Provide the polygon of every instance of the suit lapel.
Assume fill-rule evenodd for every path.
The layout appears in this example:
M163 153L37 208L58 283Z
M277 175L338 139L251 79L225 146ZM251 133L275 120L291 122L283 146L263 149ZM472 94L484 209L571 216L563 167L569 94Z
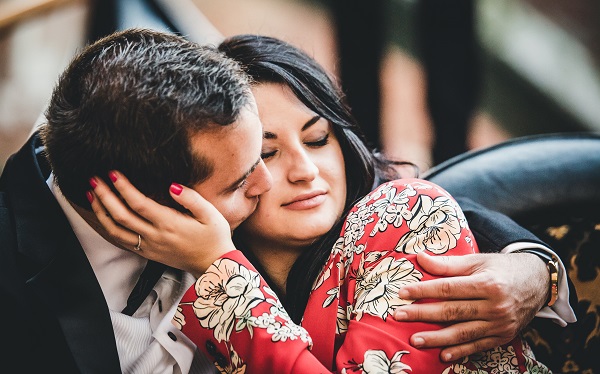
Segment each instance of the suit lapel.
M85 254L60 207L45 182L49 174L49 168L44 157L40 155L39 140L35 134L26 145L7 163L3 176L3 183L13 209L17 236L18 250L27 260L22 267L27 278L27 286L31 288L41 301L39 313L53 313L59 322L74 358L82 372L121 372L110 315L103 294Z

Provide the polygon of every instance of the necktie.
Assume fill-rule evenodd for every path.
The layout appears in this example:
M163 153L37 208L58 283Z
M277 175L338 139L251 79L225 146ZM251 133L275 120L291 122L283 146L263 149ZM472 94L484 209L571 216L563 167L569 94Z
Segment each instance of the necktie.
M161 276L166 268L166 265L149 260L148 261L141 275L128 298L126 307L123 309L122 313L127 315L132 316L149 294L158 280Z

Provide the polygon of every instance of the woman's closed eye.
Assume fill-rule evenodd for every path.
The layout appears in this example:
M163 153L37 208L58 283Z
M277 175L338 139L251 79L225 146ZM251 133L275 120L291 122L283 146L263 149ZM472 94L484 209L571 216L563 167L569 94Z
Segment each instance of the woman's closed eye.
M319 148L329 144L330 137L330 133L327 133L321 137L316 140L312 141L305 141L303 142L307 147L312 148ZM276 155L279 151L276 149L272 150L266 150L261 153L261 157L264 161Z
M263 152L261 153L261 157L264 161L265 160L274 156L277 152L277 150L272 150L274 151L269 151Z
M305 144L310 147L316 148L324 146L328 144L329 143L329 139L330 133L328 133L319 139L315 141L306 141Z

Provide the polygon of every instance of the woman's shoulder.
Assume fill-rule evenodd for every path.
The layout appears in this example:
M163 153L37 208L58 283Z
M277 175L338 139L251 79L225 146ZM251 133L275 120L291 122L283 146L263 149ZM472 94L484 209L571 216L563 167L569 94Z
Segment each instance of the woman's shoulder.
M402 187L411 187L415 189L424 189L422 190L433 189L443 191L447 193L442 187L430 181L424 179L416 178L402 178L398 179L387 181L374 188L374 191L383 188L388 188L393 187L397 188Z
M346 248L352 246L355 253L360 254L365 250L385 248L404 254L413 254L425 250L435 254L442 254L455 247L463 233L471 248L472 239L463 231L467 226L466 218L456 201L443 189L437 185L426 180L409 178L390 181L382 184L355 204L347 216L338 245ZM445 240L437 240L443 236Z
M449 198L453 197L448 192L438 185L432 182L423 179L413 178L403 178L384 182L375 188L355 204L355 209L378 200L384 200L378 204L382 204L386 201L393 203L397 203L399 199L408 201L409 200L417 199L421 196L428 196L432 198L442 197Z

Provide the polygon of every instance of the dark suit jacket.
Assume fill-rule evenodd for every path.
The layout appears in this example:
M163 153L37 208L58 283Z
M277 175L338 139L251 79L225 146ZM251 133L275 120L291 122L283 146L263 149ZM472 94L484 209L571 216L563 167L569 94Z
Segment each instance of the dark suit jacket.
M0 350L3 368L15 366L14 372L28 373L47 372L119 373L120 367L109 311L98 282L88 261L62 210L45 183L51 169L43 156L39 138L35 134L7 163L0 179L0 299L3 303L1 315L4 325L5 349ZM466 200L459 200L482 251L497 251L511 242L529 240L538 242L537 238L506 217L489 211Z
M42 155L39 139L35 134L7 163L0 179L0 280L1 320L4 326L5 347L0 352L2 371L25 373L51 372L56 373L121 373L109 310L99 284L85 255L63 212L45 182L51 170Z

